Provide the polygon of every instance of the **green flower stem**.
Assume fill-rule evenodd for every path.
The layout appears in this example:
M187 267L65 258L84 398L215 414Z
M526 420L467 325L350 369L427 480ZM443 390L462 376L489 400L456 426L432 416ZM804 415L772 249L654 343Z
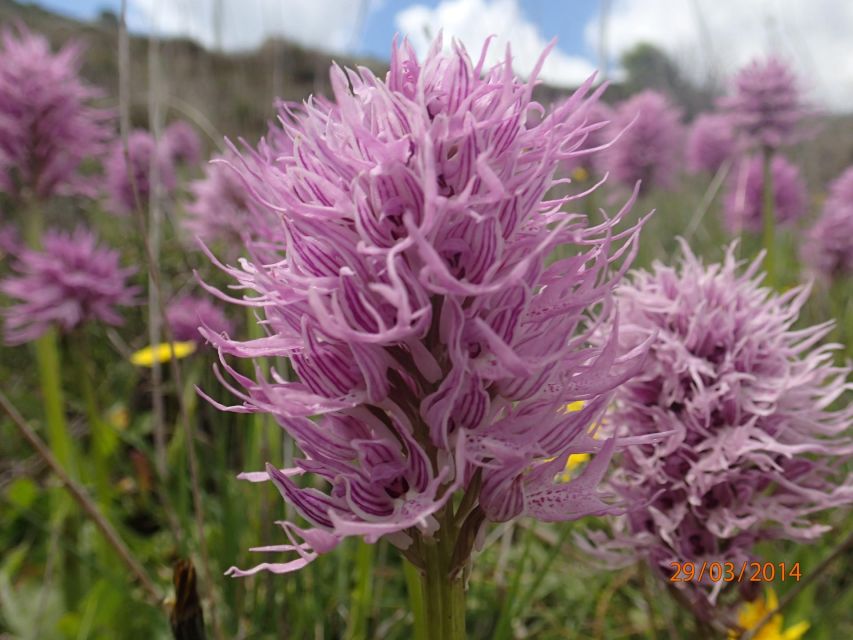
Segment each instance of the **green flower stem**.
M63 468L68 471L72 478L78 478L78 468L73 444L66 419L64 399L62 389L61 364L57 333L54 329L50 329L33 343L43 402L47 432L47 441L54 455ZM23 214L27 225L25 229L27 244L34 249L40 249L43 228L42 204L33 198L24 198Z
M358 540L355 558L356 568L356 580L351 596L351 608L345 636L347 640L368 640L368 623L373 597L373 573L376 545Z
M522 552L505 599L493 636L493 640L505 640L511 637L511 624L515 609L515 605L521 590L521 581L524 574L529 556L533 545L534 535L530 529L524 532L524 544L522 548Z
M61 379L61 363L57 335L55 329L51 329L35 341L34 345L47 429L47 439L50 447L58 462L68 471L72 478L78 478L78 466L73 442L69 430L65 414L65 407Z
M92 350L84 327L72 340L73 358L81 394L83 398L90 431L94 478L97 496L105 509L112 493L109 475L110 463L109 458L117 443L117 435L103 420L94 384L92 362Z
M417 568L408 561L404 559L402 562L404 575L408 591L409 603L413 616L413 640L430 640L425 611L425 603L420 576Z
M445 640L464 640L466 636L465 621L465 591L462 571L451 576L453 549L456 539L456 528L452 526L452 512L451 517L438 519L443 523L437 534L438 539L425 539L422 544L425 568L421 578L427 637Z
M766 253L764 264L767 275L767 285L772 288L776 286L775 243L775 215L774 190L772 170L772 150L768 147L764 147L763 152L763 204L762 211L763 233L763 247Z

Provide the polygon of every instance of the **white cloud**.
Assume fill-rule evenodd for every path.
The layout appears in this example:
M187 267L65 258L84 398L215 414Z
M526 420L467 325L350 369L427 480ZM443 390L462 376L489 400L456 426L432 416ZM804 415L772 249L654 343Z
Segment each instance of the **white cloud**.
M614 59L641 41L656 44L673 56L695 79L705 80L710 74L723 79L755 56L773 53L790 62L799 73L812 101L840 111L853 111L853 41L849 30L853 20L853 2L831 0L614 0L607 25L607 45ZM597 18L586 25L585 35L589 45L598 48L599 28Z
M278 35L303 45L335 53L347 52L357 43L363 10L369 10L370 5L352 0L130 0L132 14L135 18L133 26L142 30L153 30L162 34L188 36L207 46L214 46L221 37L221 46L227 50L244 50L256 47L271 35ZM217 21L215 7L220 7Z
M443 30L446 44L453 37L460 39L468 50L472 58L476 59L486 38L491 35L498 36L491 44L486 62L493 63L503 59L506 43L511 42L514 70L524 76L531 72L548 42L535 25L525 18L517 0L443 0L434 8L421 5L414 5L398 13L396 17L397 28L409 38L419 55L423 55L439 30ZM546 60L540 75L542 79L556 85L565 86L574 86L585 80L595 71L595 67L584 58L565 54L557 49L552 51Z

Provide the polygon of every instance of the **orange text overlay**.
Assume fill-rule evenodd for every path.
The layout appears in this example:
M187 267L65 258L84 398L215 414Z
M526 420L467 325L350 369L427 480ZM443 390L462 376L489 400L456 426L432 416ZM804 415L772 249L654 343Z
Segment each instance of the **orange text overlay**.
M675 562L669 563L673 571L669 582L767 582L792 580L799 582L801 575L799 562L794 563L745 561L740 563L728 562L705 561L700 564L695 562Z

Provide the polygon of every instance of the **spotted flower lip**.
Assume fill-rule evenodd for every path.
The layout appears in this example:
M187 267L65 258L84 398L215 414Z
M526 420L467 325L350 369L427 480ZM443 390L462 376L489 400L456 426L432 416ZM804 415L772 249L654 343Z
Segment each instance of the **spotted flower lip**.
M92 106L92 102L103 95L99 90L83 82L79 75L82 47L73 41L54 54L45 36L30 32L22 23L13 28L3 28L0 32L0 191L18 198L26 189L39 198L80 193L94 193L94 182L80 171L85 160L99 158L112 134L113 112Z
M633 375L643 363L644 347L617 354L617 325L609 314L611 291L633 256L642 221L620 229L636 193L617 214L597 222L573 209L587 193L548 199L558 166L580 154L592 127L584 108L604 90L591 91L592 80L536 122L527 115L541 107L531 99L537 71L527 83L513 76L509 50L504 63L485 69L485 49L475 63L458 42L445 54L439 38L422 62L407 42L393 46L389 73L383 82L364 68L348 72L334 66L331 73L332 101L314 97L301 106L286 105L279 126L276 155L261 152L233 162L254 204L275 215L286 250L262 259L251 241L237 266L223 266L244 296L233 302L255 307L266 336L244 342L200 330L221 353L220 378L242 402L223 410L270 413L293 438L304 456L288 469L251 470L246 478L271 482L312 528L281 525L289 543L263 549L296 554L294 560L229 571L233 575L297 570L351 535L373 542L383 537L402 549L440 529L436 516L459 491L471 509L456 515L472 544L486 521L505 521L525 514L549 522L619 511L596 487L617 444L590 433L615 387ZM278 374L247 376L229 362L230 355L244 358L289 357L296 380ZM595 456L569 483L558 482L570 454L589 453ZM295 479L304 473L324 480L323 486L302 487ZM613 339L593 348L588 341L594 331L609 332ZM565 405L583 400L583 409L566 414ZM562 244L569 258L547 259Z
M98 321L113 325L122 324L119 307L135 304L138 288L128 284L127 279L137 269L120 267L118 251L101 247L92 233L82 227L71 233L47 231L42 238L43 250L25 249L19 251L13 269L17 272L0 281L0 290L12 299L12 304L4 310L6 343L12 345L33 341L52 327L68 333L86 321Z
M827 280L832 280L853 274L853 167L848 167L830 186L829 193L820 216L807 233L805 240L801 246L801 258L811 272Z
M681 122L681 111L664 95L652 90L647 90L633 96L616 106L610 129L623 133L604 153L602 162L617 182L630 187L639 181L642 190L646 191L654 187L670 188L679 167L684 132Z
M633 558L644 557L664 572L674 562L730 561L736 563L753 560L757 541L777 538L804 541L816 540L829 528L813 518L820 511L853 503L853 476L844 473L844 466L853 456L853 441L849 435L853 409L843 398L851 388L849 367L836 366L832 360L839 345L819 343L832 330L832 322L805 328L794 328L810 290L803 286L778 295L761 286L760 258L745 266L735 258L736 244L730 245L721 264L704 265L682 242L683 259L676 268L656 263L651 272L638 271L615 292L623 320L619 335L623 350L654 337L644 369L614 393L614 410L606 417L617 435L639 436L656 432L672 433L660 446L625 449L608 482L635 504L646 505L618 521L616 540L593 536L599 551L612 552L619 548ZM723 583L695 585L706 596L715 599Z
M763 161L760 155L752 155L741 160L730 174L728 180L728 187L724 203L724 219L726 227L731 233L739 233L744 230L756 233L762 229L762 224L764 189L764 170ZM798 167L780 154L774 154L771 163L771 170L776 224L780 226L789 226L805 215L807 208L807 189Z
M720 100L720 107L732 116L737 127L747 140L757 146L775 149L796 139L797 129L807 112L796 76L788 64L775 56L764 59L755 59L740 70L735 76L731 93Z

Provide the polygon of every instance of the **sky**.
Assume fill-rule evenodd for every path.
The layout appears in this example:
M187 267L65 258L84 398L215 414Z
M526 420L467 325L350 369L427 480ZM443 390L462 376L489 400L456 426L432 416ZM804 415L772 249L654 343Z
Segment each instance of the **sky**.
M485 37L496 34L490 53L492 62L503 56L507 41L511 42L515 71L522 75L531 72L543 49L554 38L558 39L542 70L543 79L559 86L575 86L607 61L609 74L618 74L619 55L642 41L652 43L667 51L693 79L725 78L755 56L776 55L788 61L799 72L804 87L815 106L853 112L853 0L128 0L128 24L133 31L191 36L209 47L218 43L228 50L251 49L272 34L282 35L304 45L335 53L361 54L387 60L391 40L395 34L407 35L421 54L438 31L460 39L469 49L478 53ZM37 4L75 17L92 18L104 7L117 11L121 0L34 0ZM217 22L215 6L222 6Z

